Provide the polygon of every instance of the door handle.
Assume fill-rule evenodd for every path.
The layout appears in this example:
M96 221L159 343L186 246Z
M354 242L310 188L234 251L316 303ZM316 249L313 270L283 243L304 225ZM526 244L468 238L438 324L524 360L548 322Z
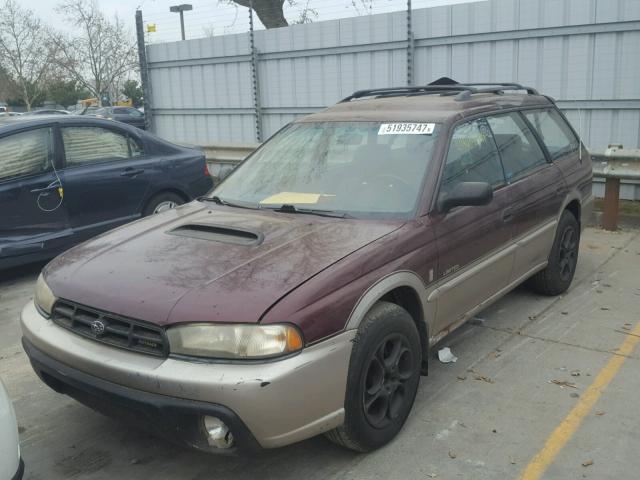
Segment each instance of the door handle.
M504 223L509 222L514 218L513 209L510 207L505 209L502 212L502 219Z
M140 174L144 173L144 169L138 169L128 168L121 172L121 176L133 177Z

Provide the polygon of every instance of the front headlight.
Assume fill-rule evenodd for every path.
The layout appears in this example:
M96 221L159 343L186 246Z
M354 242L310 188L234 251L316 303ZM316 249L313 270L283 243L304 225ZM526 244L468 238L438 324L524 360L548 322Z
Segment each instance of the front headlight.
M223 359L255 359L275 357L289 354L301 350L303 346L302 336L296 327L289 325L209 324L190 324L171 328L167 331L171 353L193 356Z
M48 315L50 315L54 304L57 299L45 281L42 274L40 274L37 280L36 286L35 297L35 304L44 312Z

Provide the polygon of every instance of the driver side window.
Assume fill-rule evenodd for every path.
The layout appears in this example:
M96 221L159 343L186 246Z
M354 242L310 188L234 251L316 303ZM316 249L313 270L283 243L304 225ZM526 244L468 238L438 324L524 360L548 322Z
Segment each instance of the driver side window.
M492 134L485 119L478 119L457 126L453 132L444 168L440 192L440 196L445 195L461 182L487 182L495 189L506 184L501 162Z

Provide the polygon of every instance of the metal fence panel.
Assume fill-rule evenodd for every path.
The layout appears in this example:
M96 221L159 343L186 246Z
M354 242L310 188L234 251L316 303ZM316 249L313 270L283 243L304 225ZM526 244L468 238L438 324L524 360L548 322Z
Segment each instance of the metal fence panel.
M414 84L425 84L443 75L462 81L514 81L532 86L554 97L589 147L602 150L610 143L623 143L627 148L640 147L640 0L490 0L478 2L413 10L412 15L414 46ZM407 83L407 11L328 21L255 32L259 86L258 104L265 139L294 118L322 109L356 90L371 87L401 86ZM171 140L194 144L247 143L256 141L249 32L147 46L155 132Z

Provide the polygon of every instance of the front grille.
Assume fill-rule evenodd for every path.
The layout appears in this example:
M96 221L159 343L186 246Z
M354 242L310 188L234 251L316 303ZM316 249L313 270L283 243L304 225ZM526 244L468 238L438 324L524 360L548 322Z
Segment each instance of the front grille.
M81 305L65 300L58 300L53 308L52 315L53 322L60 326L73 332L96 341L129 350L156 356L164 357L168 356L168 342L163 329L159 327Z

